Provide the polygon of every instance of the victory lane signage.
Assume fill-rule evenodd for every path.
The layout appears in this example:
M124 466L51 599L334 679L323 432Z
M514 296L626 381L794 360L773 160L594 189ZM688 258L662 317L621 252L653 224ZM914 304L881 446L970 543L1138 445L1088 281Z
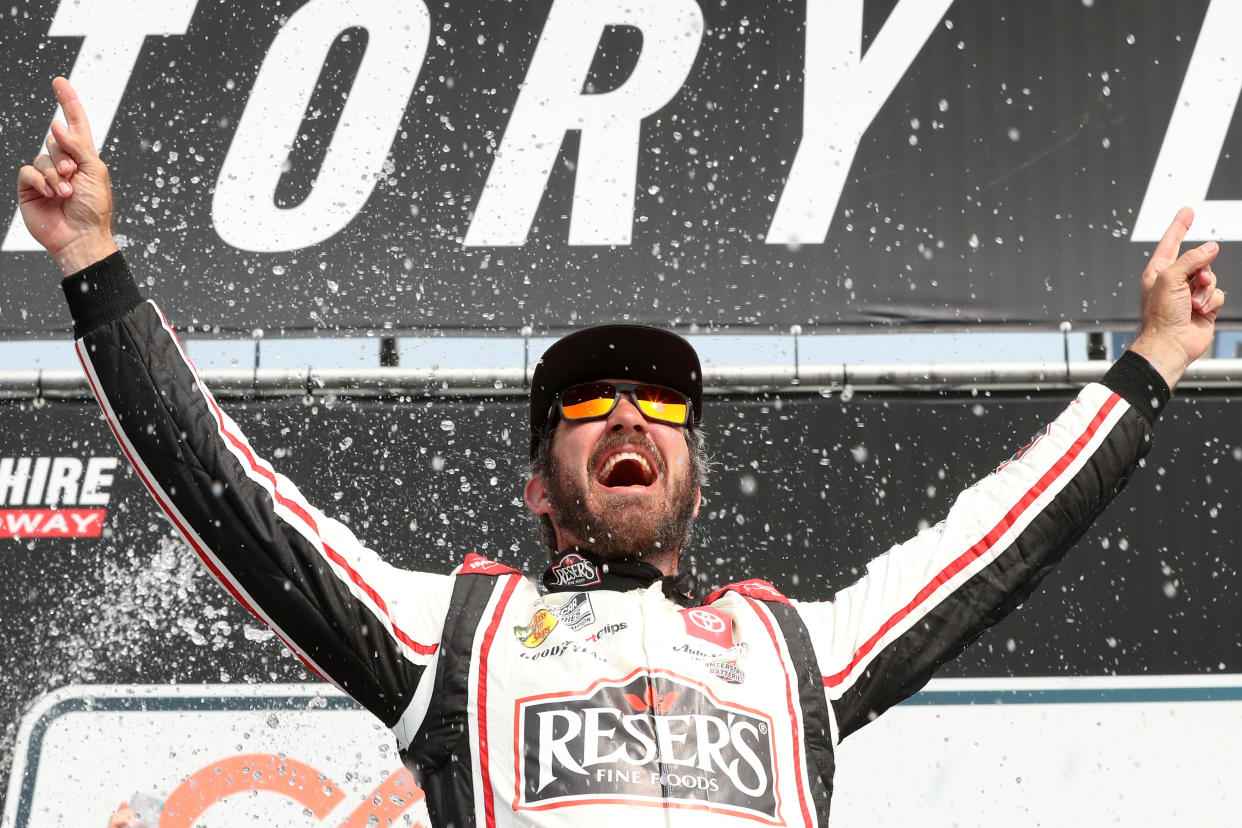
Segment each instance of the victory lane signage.
M677 0L527 0L491 5L332 0L203 3L199 0L36 0L6 16L0 39L5 71L3 158L30 159L54 113L49 78L66 73L81 92L117 190L117 229L138 274L181 326L248 334L254 329L541 329L620 319L686 326L865 328L873 324L1132 326L1134 281L1160 231L1181 203L1197 207L1196 236L1242 240L1231 116L1242 85L1232 34L1242 28L1242 8L1229 0L1106 3L954 0L802 0L758 5ZM52 335L67 328L48 263L13 212L0 217L0 272L10 290L0 303L0 336Z

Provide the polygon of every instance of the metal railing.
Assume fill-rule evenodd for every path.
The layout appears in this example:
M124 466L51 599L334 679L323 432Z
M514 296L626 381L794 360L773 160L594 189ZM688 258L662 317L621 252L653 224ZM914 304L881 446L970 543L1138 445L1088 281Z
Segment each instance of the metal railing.
M804 392L852 390L894 392L1031 390L1041 391L1073 388L1101 378L1110 363L1095 360L1078 362L966 363L931 363L804 365L706 366L704 373L705 393ZM203 380L220 397L278 397L295 395L386 396L500 396L526 394L530 377L522 367L466 368L317 368L310 366L300 369L231 369L202 371ZM89 397L89 386L81 370L0 370L0 399L73 399ZM1209 359L1193 364L1179 386L1181 390L1242 388L1242 359Z

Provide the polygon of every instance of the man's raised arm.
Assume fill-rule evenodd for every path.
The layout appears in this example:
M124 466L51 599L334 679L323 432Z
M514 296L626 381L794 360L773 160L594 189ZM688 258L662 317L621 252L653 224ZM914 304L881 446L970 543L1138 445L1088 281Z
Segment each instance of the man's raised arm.
M18 196L22 217L31 234L51 255L66 277L118 251L111 232L112 200L108 169L96 151L85 111L74 89L64 77L53 80L53 88L65 117L65 123L53 121L46 152L18 171Z
M994 471L958 495L944 520L870 562L865 575L830 601L798 605L810 630L839 739L920 689L933 673L983 632L1015 609L1056 565L1121 489L1151 447L1154 425L1187 367L1207 350L1224 296L1210 267L1219 249L1212 241L1178 255L1194 214L1187 208L1180 210L1142 275L1142 327L1136 340L1098 383L1089 384L1066 410Z
M358 540L347 527L317 510L258 454L204 386L159 308L142 296L110 232L112 202L107 168L94 149L85 112L68 81L58 77L53 84L68 124L53 123L47 152L19 170L18 185L21 213L32 235L51 253L66 276L62 283L74 321L78 356L108 422L134 469L171 522L233 596L272 629L311 669L344 689L391 727L398 727L439 641L451 589L450 577L394 570Z
M1217 287L1217 280L1211 266L1219 252L1219 244L1210 241L1179 255L1180 246L1193 220L1193 210L1183 206L1163 236L1142 275L1142 310L1141 329L1130 350L1146 359L1161 375L1171 390L1179 382L1187 367L1206 352L1213 337L1216 318L1225 300L1225 292Z

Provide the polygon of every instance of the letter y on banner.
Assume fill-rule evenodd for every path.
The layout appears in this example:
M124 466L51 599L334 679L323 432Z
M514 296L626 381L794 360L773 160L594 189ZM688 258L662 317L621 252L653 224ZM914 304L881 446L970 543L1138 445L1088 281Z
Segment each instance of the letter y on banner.
M862 50L864 0L807 0L804 84L803 136L766 238L768 244L821 244L825 240L861 138L950 6L953 0L899 0L864 56Z

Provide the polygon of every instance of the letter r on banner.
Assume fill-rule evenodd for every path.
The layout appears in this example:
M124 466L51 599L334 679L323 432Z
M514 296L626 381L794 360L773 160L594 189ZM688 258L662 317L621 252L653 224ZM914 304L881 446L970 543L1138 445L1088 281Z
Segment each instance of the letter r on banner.
M61 0L49 29L51 37L84 37L82 44L69 78L86 107L97 151L103 146L146 37L166 35L185 35L198 0ZM15 212L0 251L36 251L42 249L26 229L19 212ZM58 107L52 120L64 118ZM36 152L44 150L41 142Z
M522 245L527 236L566 131L581 130L581 135L568 241L570 245L630 244L632 229L641 121L664 106L682 86L694 62L704 29L703 14L694 0L558 0L553 5L464 242L466 246ZM643 48L631 76L617 89L597 95L582 92L601 37L608 26L631 26L643 32Z

